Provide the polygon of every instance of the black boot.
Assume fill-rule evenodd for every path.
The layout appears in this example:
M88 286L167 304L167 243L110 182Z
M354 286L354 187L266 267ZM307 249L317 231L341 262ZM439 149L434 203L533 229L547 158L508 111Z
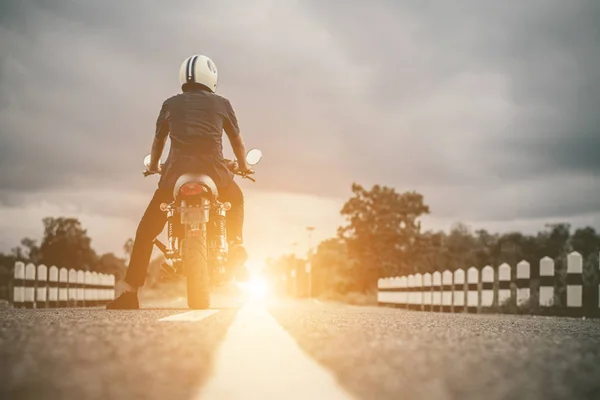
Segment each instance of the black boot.
M248 269L244 265L248 258L248 254L245 248L242 244L241 239L237 238L229 243L228 268L235 277L236 281L247 282L249 279L249 273Z
M245 248L242 244L234 244L229 246L228 260L228 264L231 268L235 270L243 266L248 259L248 254Z
M121 295L107 304L106 309L139 309L139 303L137 295L137 292L124 291Z

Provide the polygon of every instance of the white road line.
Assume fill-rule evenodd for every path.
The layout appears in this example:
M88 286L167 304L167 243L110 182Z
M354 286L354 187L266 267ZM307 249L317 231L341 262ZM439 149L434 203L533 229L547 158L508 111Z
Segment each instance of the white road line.
M239 311L216 355L213 375L198 395L198 399L218 399L222 400L245 399L312 399L345 400L353 398L339 386L333 375L310 358L302 351L294 340L260 304L248 304Z
M162 318L158 321L188 321L195 322L200 321L218 312L220 310L195 310L188 312L177 314Z
M169 301L161 300L153 300L143 301L144 305L144 308L187 308L187 303L185 297L178 297L180 298L175 298Z

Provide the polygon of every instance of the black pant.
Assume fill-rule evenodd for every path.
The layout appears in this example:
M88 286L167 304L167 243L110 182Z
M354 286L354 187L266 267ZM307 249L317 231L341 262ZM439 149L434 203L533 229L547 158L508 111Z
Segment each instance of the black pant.
M167 213L160 210L160 203L170 203L173 199L172 190L162 188L158 188L150 202L139 224L137 229L131 256L125 278L125 282L134 287L140 287L144 285L151 256L153 247L153 241L162 231L167 221ZM241 241L243 237L244 201L242 191L235 181L232 181L226 188L219 191L219 200L223 202L230 202L232 207L227 213L227 233L229 241L239 238Z

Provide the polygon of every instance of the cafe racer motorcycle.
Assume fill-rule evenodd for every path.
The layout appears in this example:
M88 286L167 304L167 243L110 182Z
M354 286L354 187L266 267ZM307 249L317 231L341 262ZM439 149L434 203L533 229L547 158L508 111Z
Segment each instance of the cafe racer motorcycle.
M231 207L231 203L219 201L217 188L212 178L204 174L187 173L179 177L174 187L172 203L161 203L161 210L167 214L167 244L162 243L157 237L153 242L166 258L162 266L162 272L168 275L185 277L186 281L188 306L192 309L207 309L210 305L210 295L214 288L231 281L233 276L227 267L229 253L226 228L226 213ZM257 149L250 149L246 155L248 165L256 165L262 157L262 152ZM234 173L254 182L256 180L248 175L243 175L237 172L237 162L230 160L226 160ZM143 159L146 170L150 163L150 154ZM147 171L143 175L147 176L153 174Z

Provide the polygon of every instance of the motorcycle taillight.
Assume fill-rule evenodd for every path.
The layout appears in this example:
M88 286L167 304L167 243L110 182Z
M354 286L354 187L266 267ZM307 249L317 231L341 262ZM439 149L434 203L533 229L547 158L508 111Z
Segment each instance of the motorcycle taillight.
M183 185L180 189L180 193L187 196L197 195L202 193L205 192L205 189L201 184L193 182L191 182Z

